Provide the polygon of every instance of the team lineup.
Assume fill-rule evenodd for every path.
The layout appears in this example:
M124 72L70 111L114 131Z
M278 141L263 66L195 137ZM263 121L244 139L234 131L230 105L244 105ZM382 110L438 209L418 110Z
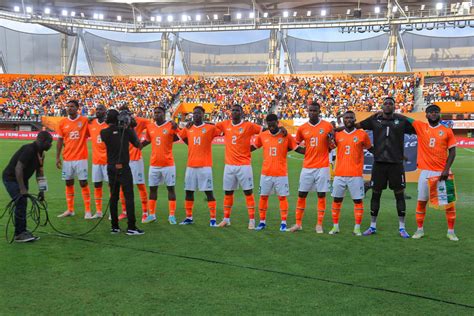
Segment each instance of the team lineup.
M418 239L424 236L423 226L429 195L428 180L435 177L444 182L451 174L450 169L455 157L455 140L452 130L440 124L440 108L435 105L428 106L425 113L428 123L417 121L394 113L395 100L389 97L384 100L382 111L360 122L356 122L355 112L348 111L342 116L343 126L334 128L332 124L320 119L320 104L313 103L307 107L309 121L298 128L295 138L279 125L276 114L270 114L265 118L266 128L244 120L242 107L236 103L231 109L231 119L215 124L204 122L205 109L199 106L194 107L192 121L180 130L175 122L166 120L166 110L161 107L154 108L153 122L136 116L135 138L131 134L129 148L124 149L128 155L133 184L138 188L142 209L141 223L156 222L156 208L159 186L167 186L168 222L173 225L178 223L176 216L176 169L173 156L173 143L181 140L188 146L188 157L184 183L185 197L184 208L186 216L179 225L193 225L194 192L200 191L205 193L210 216L209 225L213 227L230 227L235 190L242 188L248 213L248 229L260 231L266 229L266 215L270 195L278 195L281 222L279 230L283 232L297 232L303 229L302 223L309 191L317 193L317 218L314 230L320 234L324 233L323 221L326 211L326 194L330 192L333 198L331 208L333 226L328 233L332 235L340 233L339 218L345 192L349 191L354 207L354 236L369 236L377 233L377 220L382 192L388 187L394 192L399 223L400 237ZM112 233L120 232L118 221L127 218L129 235L143 234L135 225L133 187L119 186L110 177L110 159L107 146L112 146L106 130L109 126L106 120L109 111L100 104L96 110L96 117L92 120L79 116L79 102L69 101L67 105L68 117L61 120L57 130L59 137L57 144L56 165L62 172L62 178L65 182L67 209L57 217L74 216L74 179L78 178L85 209L84 219L103 218L103 182L108 182L115 192L111 192L111 201L120 197L123 212L118 215L111 202ZM403 134L416 134L418 138L418 167L421 171L418 183L418 198L416 212L417 231L411 237L405 228L405 175L403 165ZM214 193L212 160L212 142L216 136L224 136L225 150L223 218L218 224ZM287 153L293 151L304 156L303 165L299 179L298 196L295 208L295 225L287 225L289 187L287 161ZM365 149L375 155L371 182L372 194L370 205L370 227L362 232L361 225L364 209L364 190L363 167ZM262 149L263 161L260 179L258 206L255 202L251 152ZM92 180L94 188L95 214L91 211L91 194L88 184L88 156L87 141L90 136L92 144ZM447 239L458 241L454 231L456 213L455 207L451 205L445 209L448 226ZM151 144L151 153L148 177L149 196L146 189L144 164L141 149ZM336 150L332 186L329 155L332 150ZM367 134L364 130L373 131L373 144ZM257 209L260 217L257 224L255 215Z

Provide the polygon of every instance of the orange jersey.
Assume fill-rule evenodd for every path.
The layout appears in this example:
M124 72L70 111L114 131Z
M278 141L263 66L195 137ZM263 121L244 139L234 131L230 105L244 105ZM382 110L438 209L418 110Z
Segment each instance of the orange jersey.
M216 126L211 124L204 123L198 127L194 125L189 128L185 128L180 131L179 135L181 139L188 141L188 159L187 166L196 168L199 167L212 167L212 140L217 136L221 134L220 130Z
M139 140L141 141L144 137L144 133L148 124L151 122L147 119L139 117L134 118L137 124L138 125L134 128ZM133 161L141 160L142 156L141 150L137 148L130 144L129 147L130 160Z
M316 125L312 125L309 121L298 128L296 136L296 140L298 144L304 142L305 144L306 150L303 163L303 168L322 168L329 167L329 146L328 135L333 129L332 125L328 122L321 119Z
M451 129L439 124L435 127L432 127L427 123L415 120L412 124L416 131L418 140L417 163L418 168L423 170L438 171L443 171L448 157L448 149L456 146L456 141L453 133Z
M64 143L63 154L63 160L68 161L81 160L88 159L87 138L89 137L88 126L88 119L85 117L79 116L73 120L68 117L61 120L59 124L57 132L60 138L63 138Z
M364 159L364 149L369 149L372 145L368 135L363 129L356 129L349 133L345 130L336 133L335 138L337 149L336 159L335 176L352 177L361 177L363 173Z
M151 157L150 161L150 165L156 167L163 167L174 166L174 159L172 149L174 141L174 137L179 131L172 129L172 124L168 121L160 125L155 124L157 123L148 123L146 130L146 140L150 142L152 147Z
M92 145L92 164L103 165L107 164L107 156L105 143L102 142L100 135L100 131L108 127L108 126L105 122L99 123L97 119L95 119L88 124L89 136L90 134Z
M287 153L297 147L296 141L291 135L283 136L281 132L274 135L268 130L261 133L255 138L255 147L259 148L262 147L263 153L263 164L261 174L267 176L287 176Z
M254 123L243 121L235 126L230 119L216 124L217 128L224 134L225 142L225 164L232 165L251 165L251 159L250 144L252 136L261 133L262 127Z

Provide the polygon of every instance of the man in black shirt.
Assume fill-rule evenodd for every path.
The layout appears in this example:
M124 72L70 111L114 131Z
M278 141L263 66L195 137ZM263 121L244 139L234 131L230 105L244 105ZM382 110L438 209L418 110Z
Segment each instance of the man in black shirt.
M28 194L29 179L36 171L36 176L38 180L44 180L43 166L44 162L44 152L50 150L53 139L50 133L46 131L41 131L37 136L36 140L32 143L22 146L12 157L9 163L3 172L2 178L7 191L12 199L16 199L15 212L15 236L14 240L17 242L28 242L40 239L34 236L27 229L26 219L27 199L24 195ZM40 185L39 199L44 199L44 187Z
M111 233L116 234L120 232L118 221L117 205L119 198L120 187L122 186L125 198L128 223L127 235L141 235L145 233L136 227L133 181L131 170L129 166L130 157L129 156L129 143L141 150L142 146L133 128L125 127L119 127L118 124L119 111L112 109L107 112L106 122L109 126L100 132L101 140L105 143L107 152L107 170L111 195L110 198L110 204L111 222L112 226Z
M405 229L405 213L406 207L404 194L405 184L405 175L403 163L404 159L404 134L415 134L415 130L406 117L394 113L395 105L395 101L391 96L384 99L381 113L376 114L355 125L359 128L373 131L374 161L372 171L372 175L371 184L373 189L371 201L371 226L362 234L366 236L371 235L376 233L376 222L380 206L380 202L382 191L387 188L387 182L390 189L394 191L396 202L396 206L399 218L399 232L402 238L410 238Z

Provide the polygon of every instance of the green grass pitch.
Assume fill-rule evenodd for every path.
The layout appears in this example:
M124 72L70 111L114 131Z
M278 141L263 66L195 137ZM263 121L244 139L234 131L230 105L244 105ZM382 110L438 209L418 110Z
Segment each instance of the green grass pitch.
M172 226L167 223L166 188L160 188L158 194L158 222L139 226L147 232L144 236L109 235L109 221L105 218L95 231L81 238L61 238L49 227L40 227L37 232L42 240L31 244L10 244L0 240L0 314L297 314L474 314L474 280L473 276L474 228L474 163L472 150L459 149L454 166L458 195L456 232L461 241L453 243L446 238L446 224L444 212L428 209L425 225L425 237L421 240L404 240L398 236L398 222L393 194L388 190L383 193L377 236L357 238L352 235L353 219L352 202L347 196L341 214L341 233L335 236L317 235L313 230L316 218L316 195L310 194L303 224L304 230L295 234L279 232L278 198L271 196L267 220L268 229L262 232L248 231L245 201L241 191L236 192L231 227L224 229L209 228L207 206L202 193L197 193L194 212L195 226ZM48 153L45 167L50 189L47 195L50 214L54 216L65 210L64 184L59 170L54 167L55 147ZM52 218L53 223L62 230L79 233L91 228L94 223L84 221L79 185L76 181L76 217L64 219ZM178 221L184 218L183 200L184 196L183 182L186 159L185 145L174 145L177 168ZM289 153L290 199L289 225L293 224L298 180L302 161L297 153ZM222 183L224 146L213 146L215 191L218 207L218 221L222 216ZM416 184L409 184L407 192L413 198L407 201L407 230L412 234L415 229ZM2 140L0 162L2 170L12 155L25 141ZM261 162L261 151L252 154L257 189ZM365 210L362 229L368 228L370 192L364 202ZM324 226L327 232L332 224L330 210L331 201L329 197ZM9 200L4 188L0 194L0 204L2 208ZM0 219L0 230L4 236L6 218ZM136 190L137 215L142 210ZM144 152L146 166L151 148L146 148ZM29 182L35 193L36 184Z

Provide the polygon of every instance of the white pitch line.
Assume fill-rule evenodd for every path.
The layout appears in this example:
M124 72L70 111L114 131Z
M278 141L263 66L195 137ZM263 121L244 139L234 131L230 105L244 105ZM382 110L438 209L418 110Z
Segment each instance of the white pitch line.
M467 148L462 148L465 149L467 151L472 152L470 153L474 153L474 150Z
M290 154L287 156L292 159L299 160L304 160L304 158L294 157Z

